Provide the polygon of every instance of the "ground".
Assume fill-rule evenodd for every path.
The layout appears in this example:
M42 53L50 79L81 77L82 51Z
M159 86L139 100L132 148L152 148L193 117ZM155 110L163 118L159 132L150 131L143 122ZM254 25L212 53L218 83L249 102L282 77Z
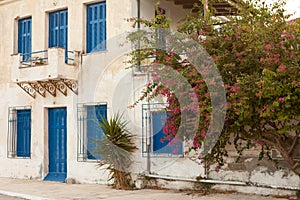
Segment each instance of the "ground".
M282 198L267 196L248 195L235 193L213 193L208 195L204 195L196 191L155 190L151 189L135 190L129 190L125 191L119 190L115 190L108 186L93 184L70 184L32 180L27 180L4 178L0 178L0 200L22 200L21 196L26 199L41 200L104 200L142 200L191 200L284 200L297 199L294 197L280 197ZM8 197L2 195L13 195L19 197L19 198Z

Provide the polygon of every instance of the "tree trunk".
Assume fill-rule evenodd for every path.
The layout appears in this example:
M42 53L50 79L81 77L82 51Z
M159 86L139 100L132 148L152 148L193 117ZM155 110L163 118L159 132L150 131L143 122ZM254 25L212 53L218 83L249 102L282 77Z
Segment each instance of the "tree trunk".
M270 139L264 139L264 142L270 146L272 146L276 148L280 153L284 160L288 163L289 167L289 169L295 173L300 176L300 161L296 161L293 157L293 153L294 149L290 149L290 148L294 148L296 145L297 144L293 142L293 144L289 145L285 144L284 146L282 140L281 142L281 137L273 134L272 139L275 139L275 141L273 141L269 138ZM297 134L295 139L294 140L298 141L298 134Z
M129 187L129 183L126 172L121 171L114 169L114 185L115 189L121 190L128 189Z
M289 154L289 153L285 148L284 149L280 143L277 147L277 148L286 162L289 164L291 170L296 173L296 174L300 176L300 162L295 160L294 158L293 160L292 154Z

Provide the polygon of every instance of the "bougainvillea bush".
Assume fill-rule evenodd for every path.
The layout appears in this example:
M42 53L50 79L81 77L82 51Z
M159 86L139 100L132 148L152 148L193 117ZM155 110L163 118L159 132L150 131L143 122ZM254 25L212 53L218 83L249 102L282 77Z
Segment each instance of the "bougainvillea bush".
M222 21L210 16L214 14L213 9L205 19L200 8L198 13L190 12L177 30L204 48L212 58L222 78L224 91L226 91L226 110L223 127L214 148L210 149L202 158L207 163L215 162L222 166L227 152L225 146L231 142L230 138L234 136L233 142L238 153L242 154L243 150L255 146L262 150L258 157L269 156L270 149L277 149L292 171L300 176L300 163L295 158L300 149L300 65L300 24L298 20L289 21L283 10L284 2L278 2L272 5L267 5L262 2L246 1L237 2L238 12L237 16L229 16L227 21ZM131 53L132 57L131 62L133 66L141 65L145 60L151 58L151 62L148 68L152 78L146 87L140 100L149 99L161 94L167 99L169 113L168 120L164 130L167 139L178 138L182 124L182 113L199 113L199 122L191 128L189 122L184 123L185 127L181 131L185 132L184 137L192 138L190 150L196 150L202 148L210 128L210 122L213 118L212 93L208 88L208 82L203 76L205 69L199 74L192 62L172 50L160 48L138 48ZM135 26L138 22L151 29L164 27L167 35L170 20L161 14L151 21L141 19L133 19ZM191 86L185 90L190 90L191 94L195 94L193 98L182 96L174 91L186 86L177 81L172 81L175 77L169 74L170 68L183 77ZM142 36L141 32L130 34L129 39L134 42L138 41L138 46L144 45L151 42L151 38ZM179 103L185 98L191 98L190 106L183 106ZM161 31L156 31L156 41L161 42ZM166 37L166 45L176 44L172 39ZM211 80L209 84L213 85L215 81ZM197 110L192 109L196 105Z

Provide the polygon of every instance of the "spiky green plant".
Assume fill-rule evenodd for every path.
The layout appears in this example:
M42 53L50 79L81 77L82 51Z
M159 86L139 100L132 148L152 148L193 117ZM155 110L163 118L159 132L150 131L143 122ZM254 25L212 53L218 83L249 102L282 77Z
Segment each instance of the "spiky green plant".
M99 168L105 165L109 166L107 168L110 172L111 177L114 181L114 187L117 189L127 189L130 184L130 176L128 170L132 162L131 157L131 152L137 149L132 140L133 136L132 135L127 128L128 121L123 119L123 114L117 113L109 120L101 116L101 121L99 121L101 127L103 131L104 139L98 140L98 144L96 149L97 153L101 156L101 160L98 164Z

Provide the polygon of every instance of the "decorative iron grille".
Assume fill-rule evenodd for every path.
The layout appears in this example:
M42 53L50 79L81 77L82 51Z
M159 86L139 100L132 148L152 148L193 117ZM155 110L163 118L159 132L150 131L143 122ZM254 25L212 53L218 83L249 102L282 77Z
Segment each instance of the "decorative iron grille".
M18 157L23 158L30 158L31 153L30 152L30 136L31 132L30 128L31 124L31 119L30 115L28 119L29 126L27 132L28 135L22 137L26 137L24 140L20 138L18 139L18 131L26 131L21 129L24 127L18 127L18 121L19 121L19 124L23 122L19 120L23 120L25 119L20 119L18 120L18 111L24 111L29 110L27 111L31 112L31 106L20 106L18 107L9 107L8 110L8 127L7 148L7 157L10 158L14 158ZM20 150L20 148L26 148L26 150L24 151ZM20 132L19 135L20 136Z
M183 142L181 141L176 142L176 143L173 147L169 146L169 142L166 146L166 142L162 142L162 144L157 144L157 138L158 134L162 135L160 134L162 133L155 133L160 127L157 129L156 125L158 124L154 122L154 121L153 117L155 113L167 113L166 106L168 105L165 103L153 103L149 104L143 104L142 107L142 153L143 157L151 156L152 157L182 157L183 155ZM177 148L179 145L179 151L176 152L171 150ZM168 114L165 114L161 116L165 116ZM158 148L162 148L161 150Z
M77 129L78 133L77 150L77 161L82 162L90 161L93 162L97 161L98 157L91 159L91 157L93 157L88 150L88 107L105 106L107 106L107 102L92 102L90 103L81 103L77 104Z

